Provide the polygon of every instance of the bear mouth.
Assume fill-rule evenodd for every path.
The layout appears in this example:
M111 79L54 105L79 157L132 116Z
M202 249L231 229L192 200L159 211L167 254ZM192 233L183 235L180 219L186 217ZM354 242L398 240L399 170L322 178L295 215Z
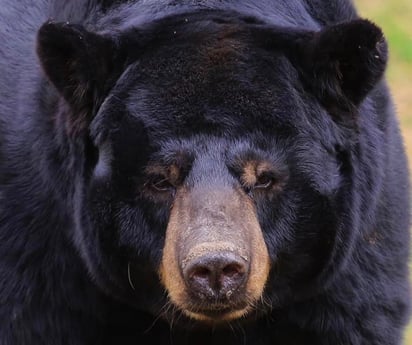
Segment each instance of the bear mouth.
M240 310L226 309L218 311L214 310L203 310L194 312L187 310L184 311L185 314L192 319L205 323L218 324L228 322L246 317L249 312L249 308L245 308Z
M199 307L197 308L193 306L183 309L183 313L189 317L198 321L209 323L217 323L228 322L236 319L243 318L249 313L251 307L245 303L241 303L240 305L234 306L221 305L221 304L214 305L212 304L206 307Z

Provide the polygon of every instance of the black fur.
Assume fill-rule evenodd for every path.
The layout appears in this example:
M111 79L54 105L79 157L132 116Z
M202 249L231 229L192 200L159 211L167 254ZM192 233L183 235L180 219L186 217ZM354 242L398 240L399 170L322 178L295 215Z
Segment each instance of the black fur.
M352 4L345 0L323 1L237 0L173 1L24 0L0 5L1 46L0 137L0 345L170 344L399 345L407 322L410 297L408 280L409 222L409 189L406 159L387 87L382 79L387 59L387 46L379 27L358 18ZM269 160L285 174L285 186L275 195L251 193L273 265L261 304L248 318L217 328L197 324L170 306L157 275L173 193L159 196L149 187L153 178L144 169L150 163L185 165L183 184L189 188L201 184L217 188L220 184L242 188L233 166L248 158Z

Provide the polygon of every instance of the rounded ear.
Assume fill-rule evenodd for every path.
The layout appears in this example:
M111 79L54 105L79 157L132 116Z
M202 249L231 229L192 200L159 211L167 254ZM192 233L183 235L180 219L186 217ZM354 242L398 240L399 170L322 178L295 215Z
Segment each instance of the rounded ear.
M113 78L115 63L114 59L116 50L114 42L109 38L88 31L79 25L48 22L40 28L37 38L37 52L42 67L47 77L54 85L58 91L72 108L74 114L91 113L101 101L107 91L110 82Z
M347 111L354 106L358 106L375 86L383 76L388 61L388 50L386 41L380 28L367 20L360 19L331 26L313 34L309 39L302 42L300 49L300 68L305 79L321 102L327 107L340 107Z

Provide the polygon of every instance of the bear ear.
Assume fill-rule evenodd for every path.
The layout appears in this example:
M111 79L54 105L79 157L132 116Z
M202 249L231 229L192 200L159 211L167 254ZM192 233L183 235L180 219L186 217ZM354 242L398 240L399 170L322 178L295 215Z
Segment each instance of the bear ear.
M43 69L48 78L71 107L76 114L92 113L104 96L113 73L115 45L113 41L106 37L89 32L79 25L48 22L40 28L37 38L37 52Z
M382 32L377 26L366 20L359 19L325 28L319 32L313 33L310 39L306 40L301 44L300 61L304 77L313 90L315 94L325 107L334 110L338 107L342 110L347 111L359 105L382 77L387 64L388 54L387 44Z

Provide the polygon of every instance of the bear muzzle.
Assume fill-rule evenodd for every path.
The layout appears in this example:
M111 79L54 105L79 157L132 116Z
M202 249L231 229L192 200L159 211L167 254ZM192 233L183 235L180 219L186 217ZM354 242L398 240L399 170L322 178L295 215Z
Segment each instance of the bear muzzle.
M269 273L269 257L253 204L248 196L240 191L228 187L221 189L187 191L182 189L178 191L171 212L167 230L160 272L161 280L168 293L171 302L189 317L202 321L213 322L229 321L246 315L260 299Z

